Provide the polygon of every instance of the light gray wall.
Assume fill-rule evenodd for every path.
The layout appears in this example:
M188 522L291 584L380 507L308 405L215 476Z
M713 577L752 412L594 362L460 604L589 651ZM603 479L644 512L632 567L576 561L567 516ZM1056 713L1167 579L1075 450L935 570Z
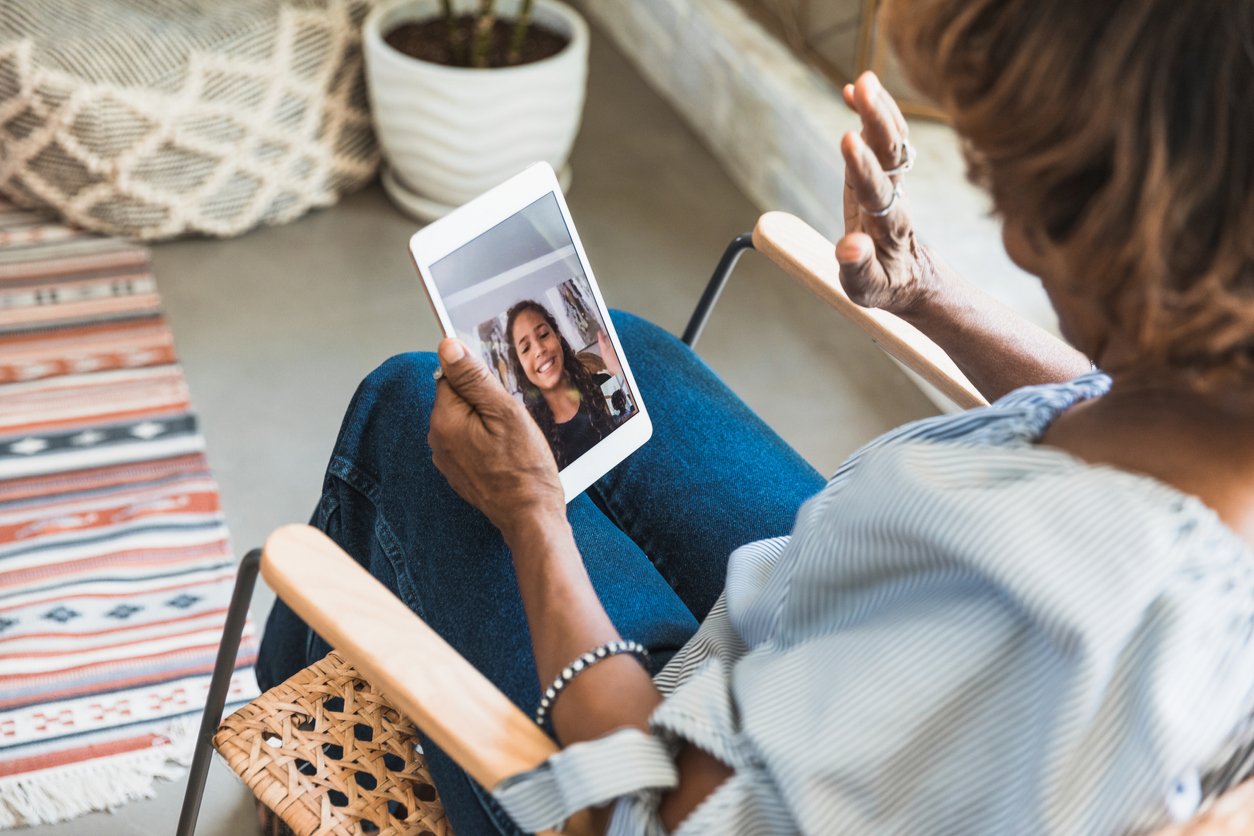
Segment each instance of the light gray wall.
M525 299L532 299L546 305L545 291L555 287L574 277L583 278L583 272L577 256L573 254L557 263L547 265L513 282L497 291L475 299L448 311L455 327L462 339L476 330L479 324L504 313L514 304Z
M571 240L555 198L551 193L494 227L431 266L431 273L442 295L446 297L571 244Z

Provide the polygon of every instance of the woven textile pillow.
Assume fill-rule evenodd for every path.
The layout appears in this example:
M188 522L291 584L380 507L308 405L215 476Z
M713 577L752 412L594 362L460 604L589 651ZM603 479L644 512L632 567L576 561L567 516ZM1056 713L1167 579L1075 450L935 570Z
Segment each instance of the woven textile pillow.
M378 153L369 118L360 47L360 24L373 0L0 0L0 192L27 208L51 208L74 225L148 241L190 233L229 237L259 225L286 222L367 182L377 169Z

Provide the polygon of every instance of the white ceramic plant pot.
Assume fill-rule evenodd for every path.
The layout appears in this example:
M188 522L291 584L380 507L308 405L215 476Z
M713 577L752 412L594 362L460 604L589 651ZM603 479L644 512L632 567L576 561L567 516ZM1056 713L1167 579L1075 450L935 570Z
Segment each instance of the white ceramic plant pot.
M363 41L369 94L375 128L387 165L383 176L385 188L402 209L424 220L436 218L538 161L546 161L569 180L568 158L581 121L586 88L588 43L587 24L573 9L555 0L535 0L533 21L570 38L566 48L550 58L516 67L481 69L451 67L412 58L390 47L382 37L399 24L432 18L440 14L440 0L401 0L376 7L363 23ZM503 17L513 17L518 0L502 0L497 11ZM476 0L454 3L461 12L474 11Z

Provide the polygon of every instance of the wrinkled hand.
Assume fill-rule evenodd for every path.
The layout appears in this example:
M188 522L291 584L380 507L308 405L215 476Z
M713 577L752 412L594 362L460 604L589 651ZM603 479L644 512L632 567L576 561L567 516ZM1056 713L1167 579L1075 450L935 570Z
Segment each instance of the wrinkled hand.
M540 429L524 408L459 340L445 338L438 351L445 378L438 383L428 438L435 465L461 497L484 513L507 537L518 526L538 515L565 514L564 495L553 454Z
M919 244L903 200L899 197L888 215L877 219L864 210L878 211L889 205L899 178L884 173L900 164L909 128L895 101L870 71L842 89L846 104L861 116L862 133L848 132L841 140L841 151L846 163L844 199L845 234L835 247L843 287L856 303L903 315L917 308L940 284L936 266L927 250Z

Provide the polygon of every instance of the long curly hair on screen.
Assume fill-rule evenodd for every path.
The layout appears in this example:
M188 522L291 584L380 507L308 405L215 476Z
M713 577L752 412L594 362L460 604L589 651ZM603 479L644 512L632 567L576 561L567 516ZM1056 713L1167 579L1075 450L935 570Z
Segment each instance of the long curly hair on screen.
M556 454L559 449L557 425L552 412L541 392L527 377L516 348L513 334L516 317L529 310L543 317L552 332L558 336L562 350L564 373L578 393L582 404L587 406L592 426L600 438L607 436L614 428L613 422L601 390L593 374L573 350L563 335L554 317L545 306L533 300L522 300L508 309L505 333L510 364L523 396L526 407L539 426ZM568 462L561 461L559 456L559 465L563 466Z

